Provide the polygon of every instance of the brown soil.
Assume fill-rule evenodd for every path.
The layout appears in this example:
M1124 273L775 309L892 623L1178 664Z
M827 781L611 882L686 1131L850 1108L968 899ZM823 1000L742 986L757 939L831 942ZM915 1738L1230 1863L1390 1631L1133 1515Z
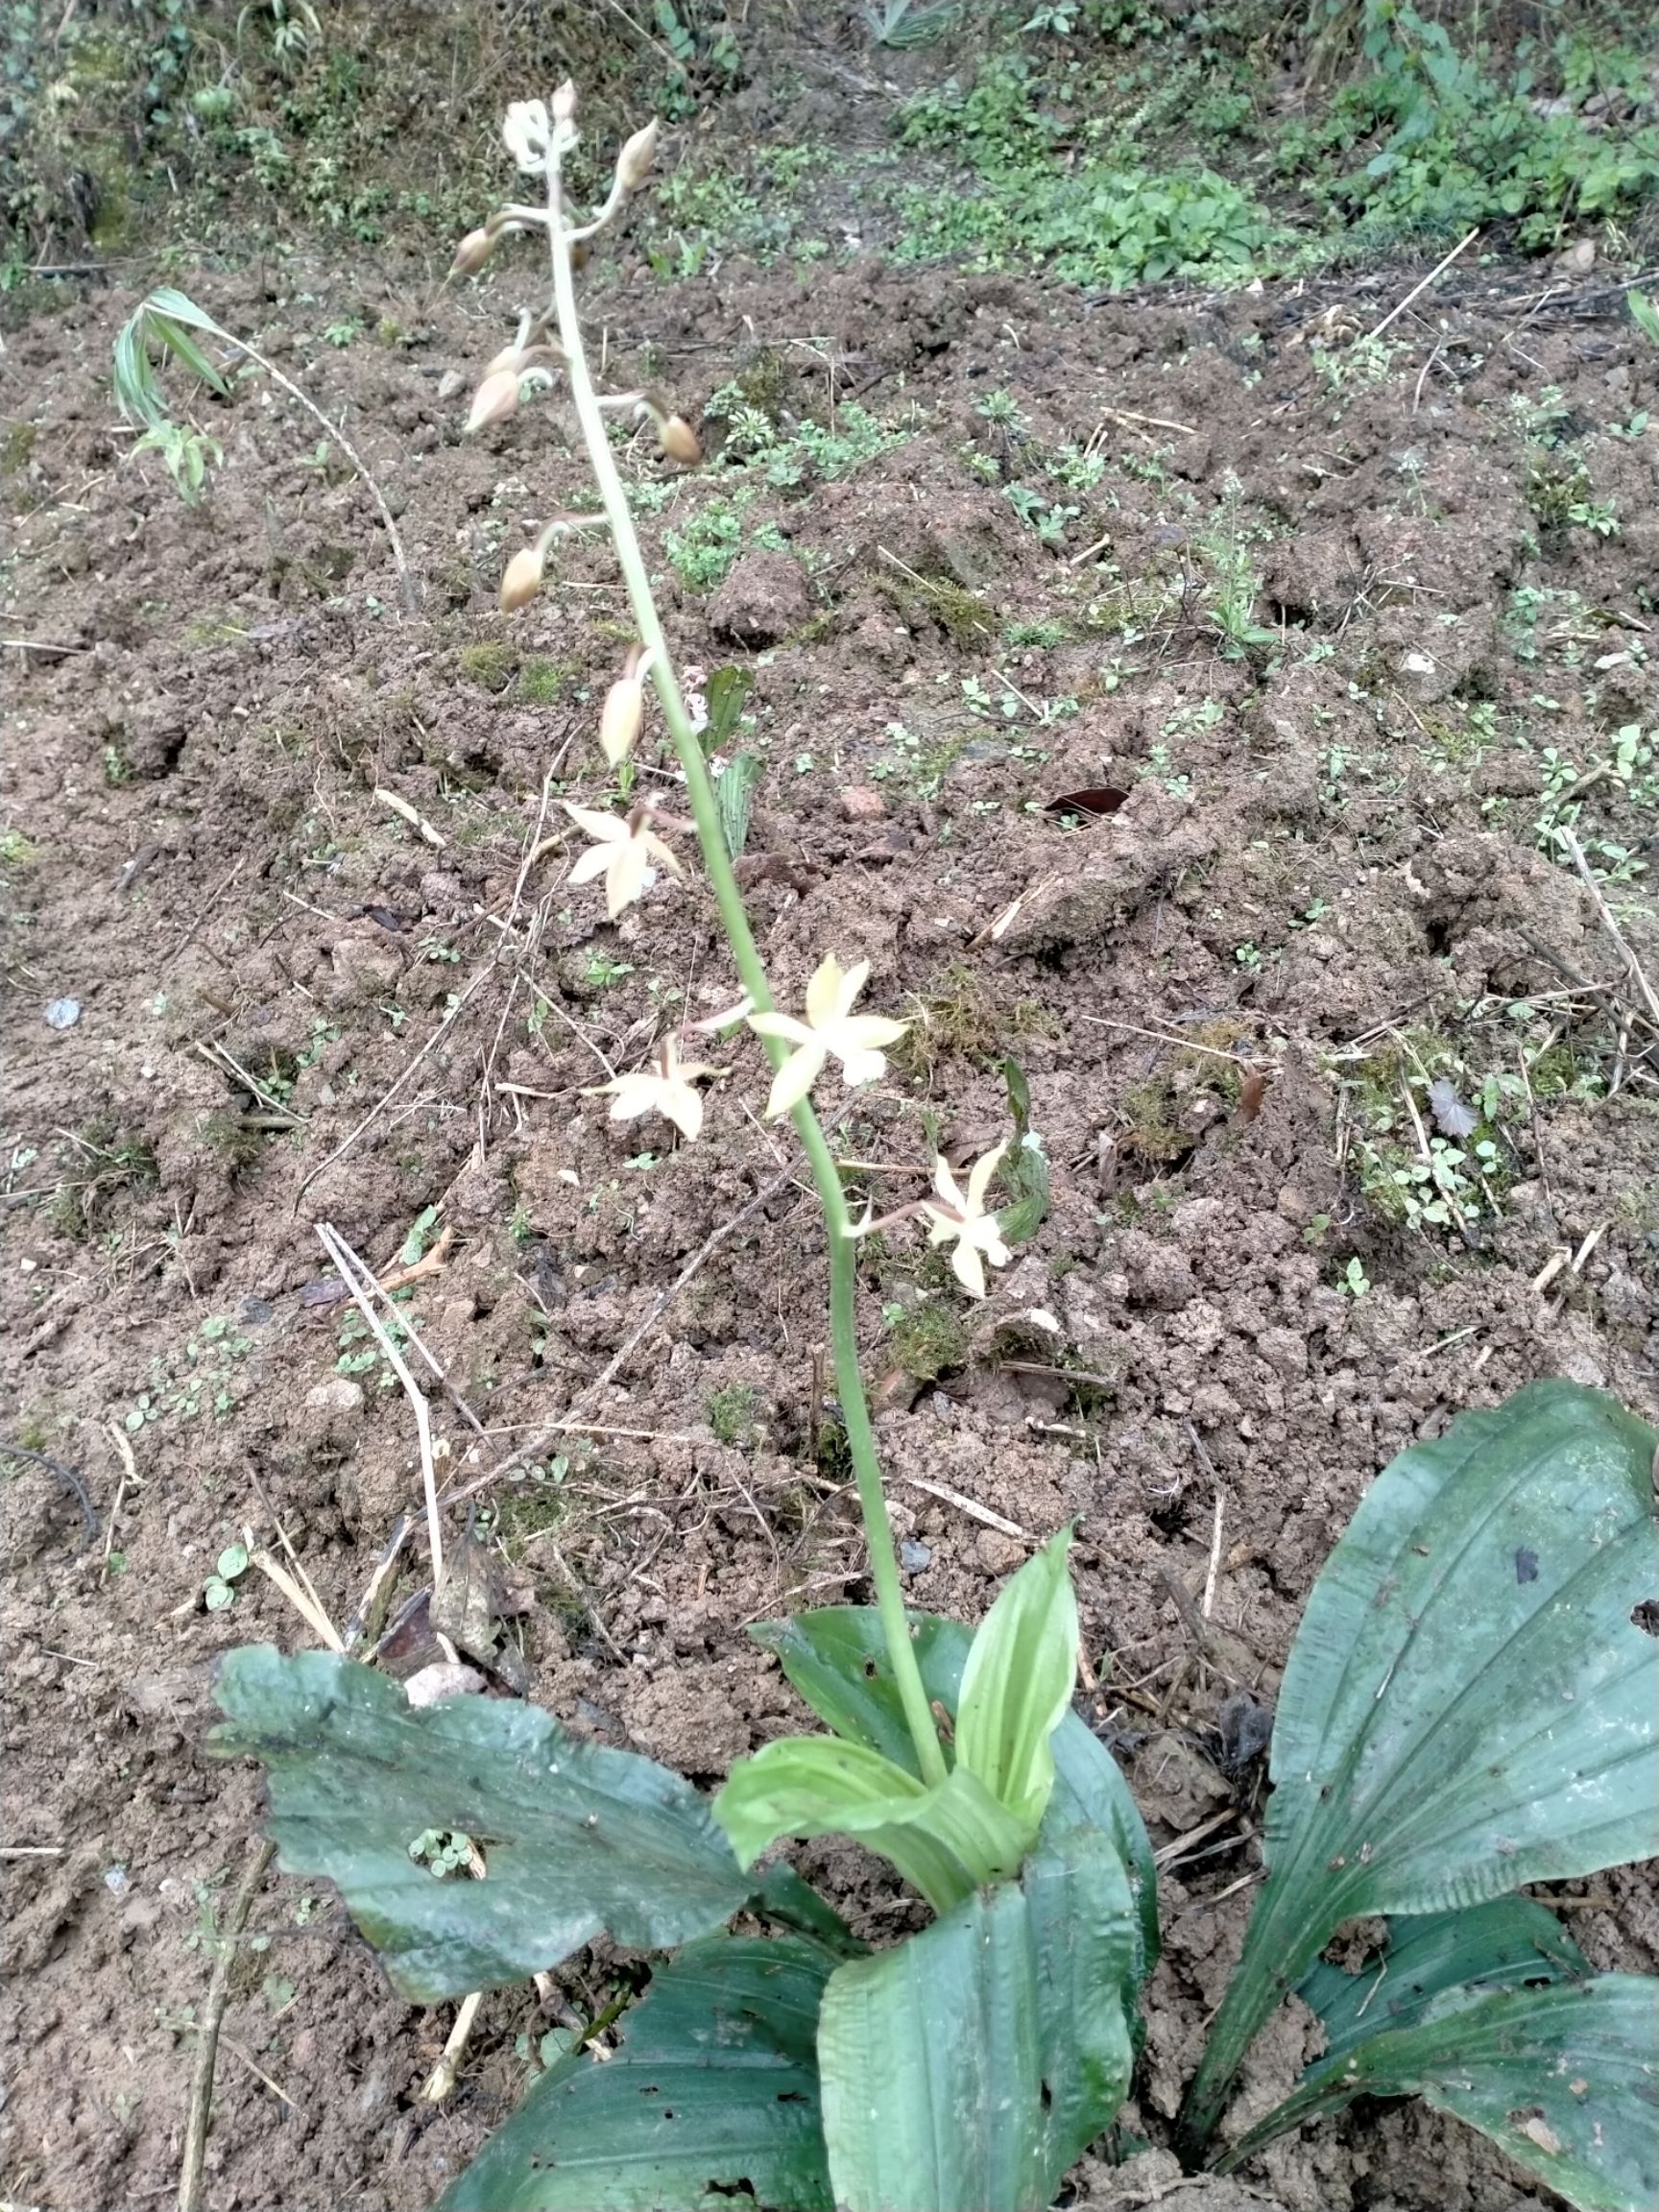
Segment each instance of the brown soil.
M1260 1786L1222 1775L1211 1732L1233 1676L1269 1696L1310 1586L1373 1471L1410 1440L1548 1372L1606 1385L1652 1419L1659 1127L1640 1063L1619 1046L1620 958L1575 877L1537 849L1547 745L1586 767L1625 723L1659 724L1659 683L1640 653L1659 596L1659 356L1623 325L1554 310L1515 336L1535 278L1404 319L1386 373L1331 389L1295 294L1098 307L1019 281L852 268L797 281L735 268L664 291L625 262L590 298L617 377L648 365L688 415L739 373L787 420L858 405L912 436L846 476L756 498L797 558L760 550L709 599L667 586L664 616L684 664L751 666L758 784L746 867L759 933L787 1003L826 948L872 961L871 1004L912 1012L919 1043L840 1132L884 1205L914 1193L927 1111L958 1158L1003 1133L1002 1051L1025 1065L1055 1202L937 1380L894 1383L885 1310L939 1290L908 1228L870 1253L862 1319L917 1604L975 1619L1028 1546L1074 1515L1085 1636L1109 1684L1088 1702L1123 1752L1159 1845ZM588 1087L733 991L707 894L656 892L613 928L556 848L520 879L524 854L564 819L544 794L604 790L591 733L625 639L623 596L601 545L560 555L561 584L507 624L493 586L531 518L583 501L565 423L544 405L469 445L442 378L494 350L514 279L434 299L427 272L295 264L189 279L203 304L301 373L386 485L425 596L405 619L373 506L293 409L252 382L212 419L226 460L196 512L113 429L108 348L131 296L69 296L9 339L7 640L6 768L8 987L5 1435L79 1468L102 1521L96 1543L50 1467L5 1466L8 1843L12 1944L0 2190L68 2212L160 2203L176 2176L212 1927L258 1830L258 1775L204 1758L212 1662L240 1640L308 1641L305 1626L255 1572L212 1614L201 1595L221 1549L275 1514L338 1622L420 1484L411 1419L330 1306L305 1303L325 1220L381 1265L432 1206L454 1243L409 1310L488 1440L438 1400L460 1484L580 1404L556 1474L474 1499L529 1591L530 1695L704 1779L800 1717L745 1623L864 1591L849 1502L803 1457L825 1279L818 1224L784 1139L757 1124L758 1048L739 1042L700 1145L609 1122ZM488 1998L460 2088L435 2118L416 2099L450 2021L397 2003L334 1900L273 1881L228 2011L208 2163L213 2209L425 2206L517 2093L535 1992ZM1380 1209L1363 1171L1368 1111L1399 1101L1392 1051L1455 1050L1470 1082L1533 1066L1549 1029L1569 1090L1501 1107L1500 1215L1415 1231ZM1362 2108L1270 2153L1248 2178L1290 2206L1492 2212L1548 2200L1472 2133L1400 2105ZM1244 1926L1254 1848L1223 1838L1166 1874L1166 1944L1131 2127L1160 2142ZM1536 527L1511 399L1552 384L1617 537ZM1659 1921L1642 1873L1589 1884L1573 1933L1600 1964L1659 1968ZM1249 619L1283 636L1229 659L1207 613L1205 537L1230 512L1264 580ZM962 458L970 446L1079 513L1054 550ZM594 1397L589 1386L714 1231L767 1191ZM1216 1528L1218 1655L1200 1665L1168 1578L1201 1590ZM1037 458L1097 432L1113 467L1081 493L1044 478ZM1580 834L1639 841L1623 787L1586 788ZM1126 787L1122 810L1077 830L1041 809L1057 793ZM1088 2174L1099 2202L1151 2201L1169 2167ZM656 566L666 531L726 486L687 482L643 522ZM896 1925L862 1868L820 1852L869 1927ZM1527 660L1503 616L1517 586L1580 594L1543 602ZM386 314L402 338L324 348L328 323ZM1027 1532L1017 1539L908 1482L941 1483ZM1283 2077L1302 2039L1286 2017L1255 2064ZM1046 622L1070 641L1007 647L1004 625ZM1228 1053L1271 1077L1254 1118ZM1023 429L977 412L991 391L1013 395Z

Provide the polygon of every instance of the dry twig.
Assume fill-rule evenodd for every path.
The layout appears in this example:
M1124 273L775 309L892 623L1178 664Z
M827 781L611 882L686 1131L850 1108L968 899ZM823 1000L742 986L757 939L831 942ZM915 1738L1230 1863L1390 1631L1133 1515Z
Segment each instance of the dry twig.
M179 2197L179 2212L201 2212L204 2195L204 2160L210 2115L219 2032L228 1997L230 1976L239 1938L255 1897L276 1856L276 1845L268 1840L257 1848L230 1903L219 1932L217 1953L203 2013L197 2025L199 2040L189 2102Z

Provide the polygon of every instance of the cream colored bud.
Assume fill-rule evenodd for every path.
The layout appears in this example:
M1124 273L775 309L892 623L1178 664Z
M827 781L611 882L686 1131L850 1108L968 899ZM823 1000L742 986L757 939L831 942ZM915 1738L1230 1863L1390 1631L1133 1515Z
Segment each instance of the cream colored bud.
M466 427L469 433L508 418L517 411L519 401L519 379L516 370L501 368L487 374L475 391Z
M609 764L615 767L631 754L641 731L643 714L643 688L639 679L624 677L613 682L604 703L599 734L602 750Z
M545 555L539 544L522 549L513 557L503 575L498 602L504 613L516 612L537 595L542 581Z
M625 143L618 157L615 175L616 185L623 193L632 193L637 190L645 180L651 167L659 137L659 122L654 120L633 134Z
M558 124L572 121L576 108L576 89L572 81L568 78L555 90L550 104L553 120Z
M699 441L688 423L676 413L665 418L659 425L659 438L661 450L674 460L687 467L695 467L702 458Z
M502 373L511 371L517 378L526 365L523 350L517 341L500 349L488 364L484 373L484 381L488 380Z
M494 249L497 234L480 227L467 234L458 244L449 273L451 276L474 276L483 268Z

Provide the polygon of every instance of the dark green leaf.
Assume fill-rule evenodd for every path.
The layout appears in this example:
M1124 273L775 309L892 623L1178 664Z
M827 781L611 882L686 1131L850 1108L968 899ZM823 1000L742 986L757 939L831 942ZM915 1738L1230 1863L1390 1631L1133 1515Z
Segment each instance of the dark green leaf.
M394 1983L415 2002L428 2003L517 1980L556 1964L604 1931L628 1947L667 1948L716 1930L753 1892L701 1795L678 1776L643 1758L568 1737L543 1710L515 1701L467 1697L411 1710L398 1684L326 1652L285 1658L266 1646L234 1650L221 1667L215 1695L228 1718L208 1739L214 1754L261 1758L270 1772L271 1832L286 1870L335 1880L365 1936L382 1953ZM487 1879L437 1878L408 1855L408 1844L427 1829L466 1833L484 1852Z
M758 756L741 751L732 757L715 778L714 786L723 838L729 856L734 861L742 856L748 836L754 789L759 779L761 764Z
M1347 1917L1374 1913L1423 1913L1474 1905L1532 1880L1579 1876L1653 1851L1659 1826L1659 1645L1631 1616L1659 1591L1659 1537L1652 1505L1653 1432L1604 1396L1560 1381L1531 1384L1496 1411L1461 1415L1442 1437L1405 1452L1374 1482L1313 1590L1286 1669L1275 1724L1264 1852L1271 1871L1184 2119L1190 2152L1209 2137L1227 2083L1262 2019Z
M1006 1056L1001 1065L1017 1142L1022 1138L1029 1126L1030 1115L1030 1098L1028 1082L1022 1067L1013 1056Z
M976 1774L990 1792L1034 1835L1046 1810L1056 1777L1050 1738L1070 1707L1075 1684L1079 1618L1068 1562L1071 1532L1068 1526L1010 1578L974 1634L963 1672L955 1719L955 1756L959 1767Z
M736 733L744 705L754 681L751 671L733 666L725 666L711 671L705 688L708 721L702 739L705 753L711 754L722 750Z
M1469 2002L1485 1993L1569 1980L1588 1980L1594 1970L1553 1914L1542 1904L1519 1895L1447 1913L1398 1917L1389 1926L1387 1946L1377 1961L1356 1974L1321 1961L1300 1986L1298 1994L1322 2020L1327 2047L1319 2069L1385 2031L1415 2026L1431 2008L1455 1992L1465 1992Z
M837 1969L825 1996L818 2046L830 2171L837 2203L863 2212L1033 2212L1048 2204L1067 2168L1114 2117L1127 2087L1133 2058L1122 1992L1137 1944L1134 1903L1120 1858L1098 1830L1077 1826L1028 1863L1022 1882L981 1891L902 1945Z
M915 1755L888 1664L878 1615L873 1608L837 1607L808 1612L790 1620L758 1624L751 1632L758 1643L778 1655L791 1683L821 1719L850 1741L865 1743L915 1774ZM1084 1822L1103 1830L1116 1843L1136 1892L1140 1944L1134 1982L1143 1984L1159 1956L1155 1872L1149 1841L1127 1785L1111 1755L1075 1713L1067 1713L1052 1737L1057 1780L1043 1831L1046 1838ZM972 1636L961 1624L937 1616L910 1615L917 1657L927 1695L954 1716Z
M1289 2098L1231 2150L1222 2164L1230 2170L1290 2128L1342 2108L1356 2097L1419 2095L1488 2134L1511 2156L1585 2212L1648 2212L1659 2200L1659 1982L1637 1977L1596 1976L1549 1911L1527 1899L1511 1898L1459 1911L1397 1920L1378 1964L1353 1977L1326 1964L1314 1969L1299 1992L1324 2022L1329 2047Z
M579 2052L540 2078L470 2168L444 2195L438 2212L661 2212L661 2207L701 2207L727 2196L748 2206L828 2212L831 2206L820 2113L815 2045L820 2002L834 1958L797 1937L767 1942L719 1936L698 1942L657 1970L643 1999L623 2017L621 2049L605 2062Z
M790 1865L780 1860L764 1868L754 1901L754 1909L779 1925L809 1936L842 1957L861 1956L868 1947L854 1935L846 1923Z

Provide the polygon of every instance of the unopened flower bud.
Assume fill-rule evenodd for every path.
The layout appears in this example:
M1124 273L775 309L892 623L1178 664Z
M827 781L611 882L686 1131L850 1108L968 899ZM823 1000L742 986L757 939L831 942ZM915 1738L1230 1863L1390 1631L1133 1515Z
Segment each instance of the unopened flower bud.
M659 438L661 450L674 460L687 467L695 467L702 458L699 441L688 423L678 414L667 416L659 425Z
M565 123L573 120L576 108L576 89L572 81L568 78L555 90L550 104L553 120L557 123Z
M626 141L618 157L615 174L616 186L623 192L631 194L639 188L650 170L659 137L659 122L654 119Z
M523 548L514 556L504 572L500 588L499 604L504 613L516 612L530 601L540 589L543 575L544 552L539 544Z
M487 365L484 373L484 381L488 380L502 373L510 371L516 377L521 373L525 363L521 347L516 340L499 350Z
M602 750L609 764L615 767L631 754L640 733L643 715L643 687L637 677L624 677L614 682L608 692L603 709L599 734Z
M489 424L505 420L517 411L519 401L519 379L516 369L502 368L488 373L475 391L466 427L469 433L474 432Z
M496 242L496 234L484 228L478 228L468 233L458 244L449 273L451 276L464 276L478 274L490 257Z

